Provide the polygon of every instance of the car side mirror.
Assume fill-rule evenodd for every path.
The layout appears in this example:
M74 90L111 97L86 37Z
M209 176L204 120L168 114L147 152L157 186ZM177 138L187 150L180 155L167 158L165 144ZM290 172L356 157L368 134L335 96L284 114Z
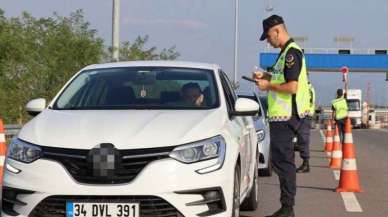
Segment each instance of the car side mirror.
M259 112L260 108L259 104L255 101L250 99L244 98L238 98L235 104L235 111L232 112L232 115L241 116L254 116Z
M41 112L46 108L46 100L43 98L36 98L38 99L34 99L28 102L26 106L26 110L31 116L35 116L39 114Z

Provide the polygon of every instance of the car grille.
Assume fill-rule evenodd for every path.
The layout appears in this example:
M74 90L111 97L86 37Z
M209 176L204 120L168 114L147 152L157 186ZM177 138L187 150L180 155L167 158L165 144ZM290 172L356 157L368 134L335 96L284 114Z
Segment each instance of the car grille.
M54 160L62 164L68 171L74 179L80 183L93 184L118 184L127 183L133 180L147 164L153 161L167 158L169 154L175 147L152 148L146 149L118 150L119 164L115 167L113 175L102 177L93 175L93 167L92 163L88 162L87 158L90 150L80 149L70 149L47 147L42 147L42 159Z
M66 201L84 202L113 203L140 203L140 217L184 217L178 210L166 201L160 198L152 196L52 196L45 199L38 204L29 215L29 217L66 217Z

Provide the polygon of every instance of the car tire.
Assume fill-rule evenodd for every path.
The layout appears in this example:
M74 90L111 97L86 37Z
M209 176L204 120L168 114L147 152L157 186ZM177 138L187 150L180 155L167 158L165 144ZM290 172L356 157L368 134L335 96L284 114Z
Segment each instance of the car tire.
M244 201L241 207L241 210L248 211L252 211L256 210L258 206L259 198L258 174L257 163L259 160L257 156L257 160L255 168L254 176L253 185L249 194L245 200Z
M232 217L239 217L240 215L240 184L241 170L239 165L237 164L235 168L234 177L233 197L233 198Z

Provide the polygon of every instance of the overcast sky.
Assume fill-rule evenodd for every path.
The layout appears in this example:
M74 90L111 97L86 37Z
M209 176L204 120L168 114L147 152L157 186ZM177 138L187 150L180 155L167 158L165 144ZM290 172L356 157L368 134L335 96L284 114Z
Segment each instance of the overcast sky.
M149 46L156 46L160 49L174 46L181 55L180 60L196 61L217 63L223 67L233 79L234 43L234 0L121 0L121 41L132 41L139 35L150 35ZM384 0L299 0L295 1L277 0L272 0L272 5L275 13L284 17L288 29L293 36L307 36L306 47L335 48L337 44L332 40L336 36L350 36L354 38L353 48L375 48L384 49L388 48L388 31L387 27L388 1ZM47 17L56 12L63 16L67 16L77 9L83 9L86 19L98 32L98 36L104 39L106 45L111 45L111 30L112 0L0 0L0 6L5 12L6 17L20 16L22 11L26 11L37 17ZM259 65L258 53L265 50L266 44L257 40L262 31L261 20L267 16L265 9L269 0L240 0L239 62L238 73L248 75L252 71L255 65ZM351 74L350 87L363 89L366 97L367 82L371 82L372 103L388 105L388 83L385 79L385 74ZM328 104L333 97L336 89L341 85L342 76L338 73L312 73L311 79L317 90L319 104ZM247 82L241 81L242 89L248 89Z

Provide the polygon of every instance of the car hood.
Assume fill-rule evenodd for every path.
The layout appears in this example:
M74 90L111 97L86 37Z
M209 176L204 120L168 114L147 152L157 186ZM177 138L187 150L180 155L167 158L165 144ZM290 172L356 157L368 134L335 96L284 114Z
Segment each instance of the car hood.
M226 120L220 109L206 110L132 110L88 111L74 111L54 110L46 109L23 127L18 136L22 140L35 144L43 146L84 149L90 149L102 143L111 143L119 149L150 148L172 146L183 144L208 138L220 134L221 129Z

